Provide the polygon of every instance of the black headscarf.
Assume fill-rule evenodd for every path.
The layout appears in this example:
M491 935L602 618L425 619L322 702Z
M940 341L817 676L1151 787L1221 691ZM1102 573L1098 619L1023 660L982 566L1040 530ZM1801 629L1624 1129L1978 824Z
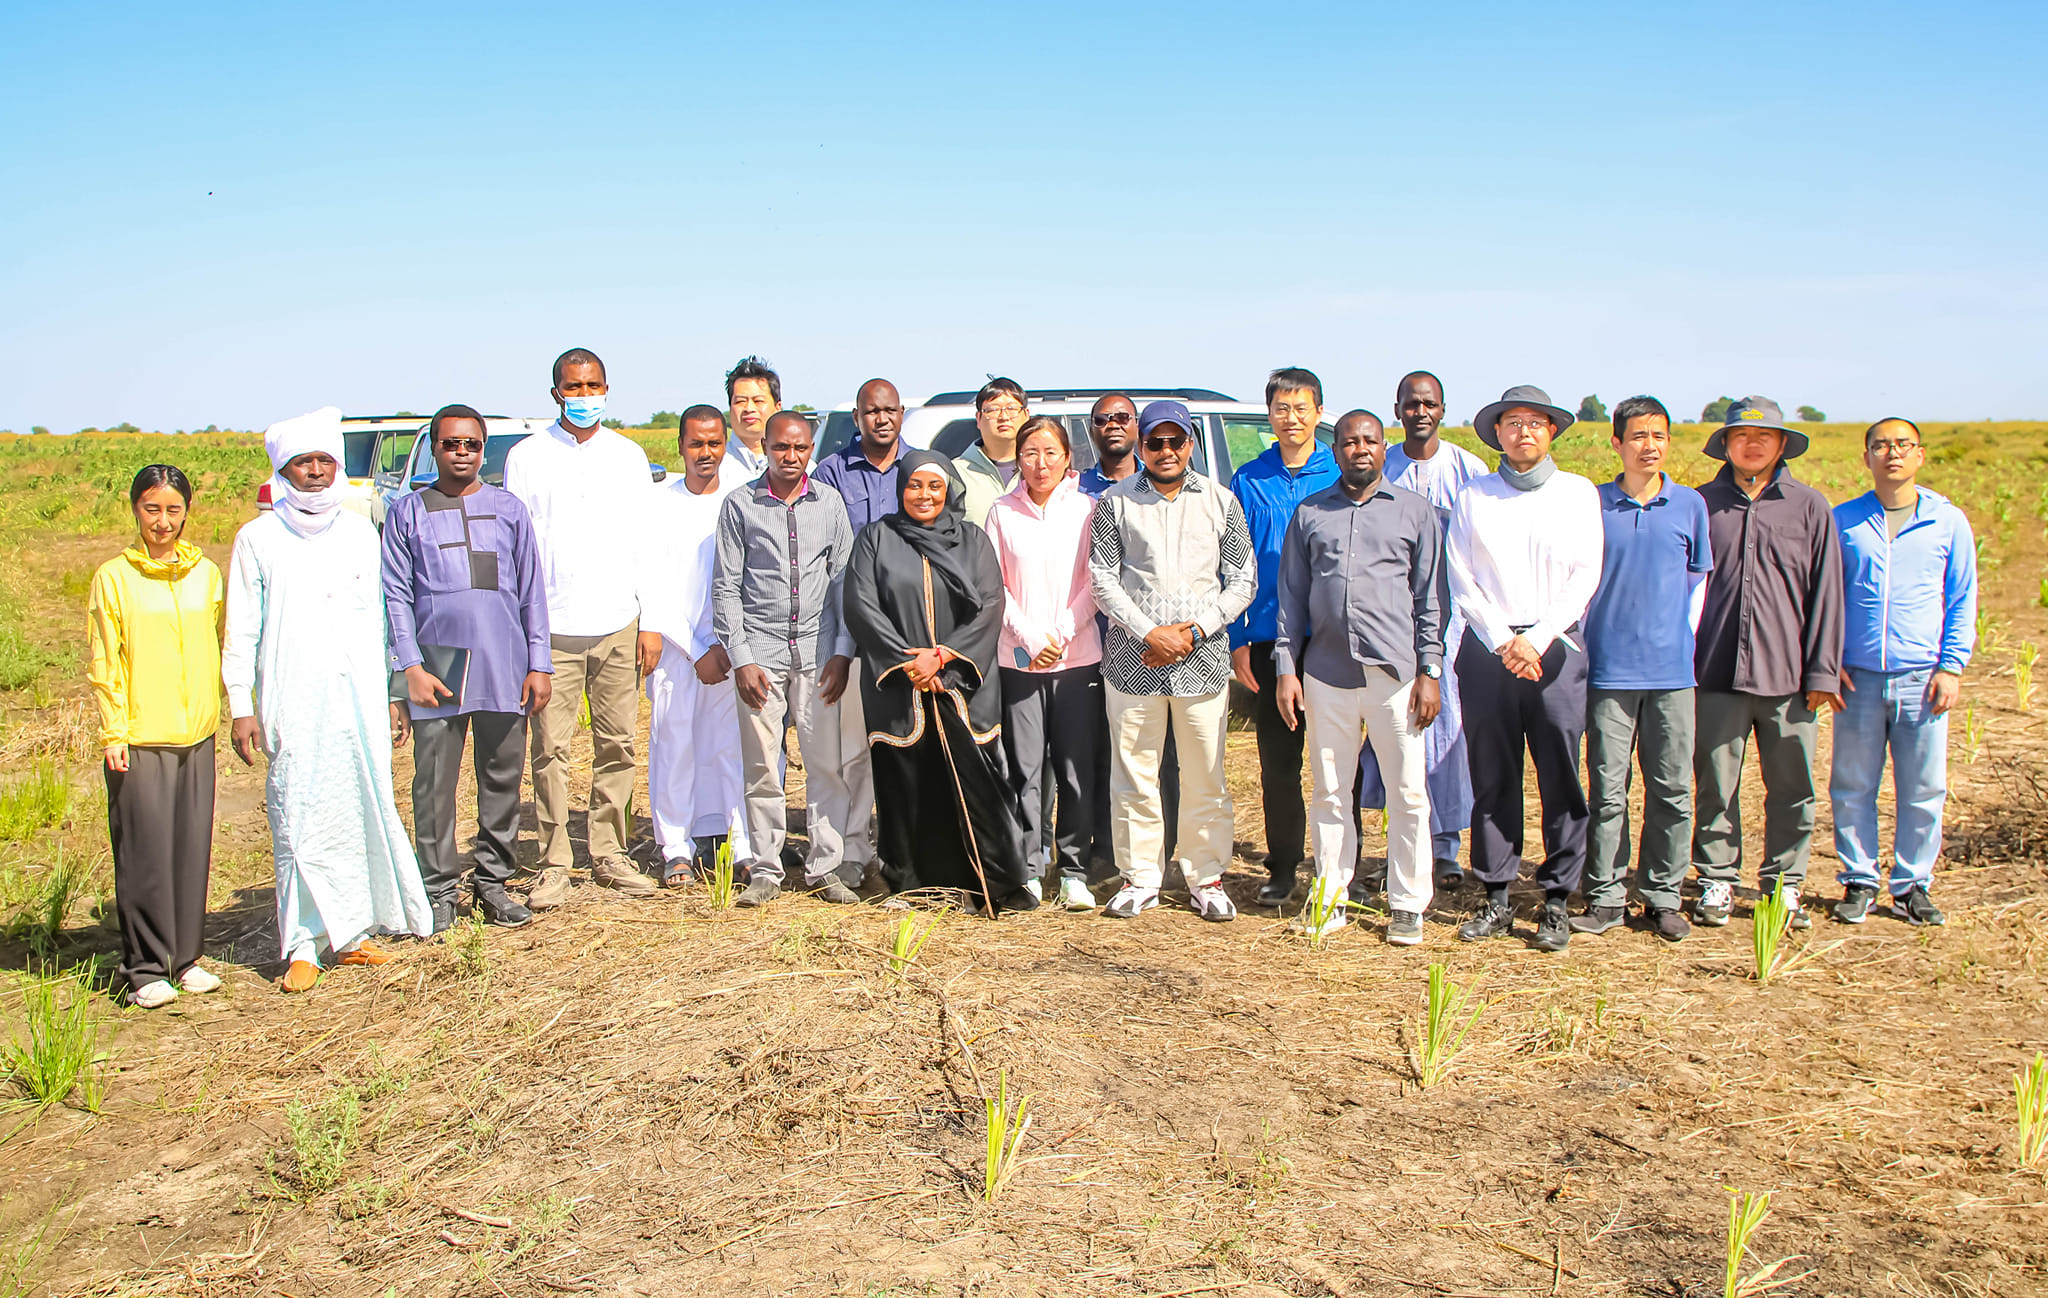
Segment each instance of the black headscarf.
M898 461L897 510L880 520L927 561L950 589L971 601L980 599L973 555L966 544L969 529L964 516L965 485L950 458L922 449L905 452ZM910 518L905 502L912 474L922 469L936 469L947 481L947 494L939 516L927 524Z

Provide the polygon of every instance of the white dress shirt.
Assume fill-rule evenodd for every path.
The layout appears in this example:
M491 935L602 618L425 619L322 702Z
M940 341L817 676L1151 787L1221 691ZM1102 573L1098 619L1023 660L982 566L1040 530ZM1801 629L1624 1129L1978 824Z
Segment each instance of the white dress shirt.
M653 490L649 461L639 446L616 431L600 426L582 443L559 422L520 441L506 457L505 486L526 505L535 528L553 636L602 637L621 631L640 615L637 595L648 494Z
M1541 487L1523 492L1494 473L1472 481L1456 498L1446 542L1451 592L1460 614L1487 648L1498 652L1523 626L1522 634L1540 655L1582 618L1599 583L1605 548L1598 489L1584 476L1557 471Z

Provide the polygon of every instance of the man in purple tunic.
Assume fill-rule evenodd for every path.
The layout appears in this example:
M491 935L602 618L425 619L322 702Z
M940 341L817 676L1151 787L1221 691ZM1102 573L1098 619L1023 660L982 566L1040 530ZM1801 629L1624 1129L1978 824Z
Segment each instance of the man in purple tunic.
M435 414L426 434L440 475L433 485L401 497L391 508L384 527L382 572L397 710L409 713L415 751L413 806L416 850L437 933L453 924L462 869L456 834L456 794L466 734L473 731L478 813L473 891L475 909L490 923L512 928L529 922L531 914L504 891L514 867L528 716L545 706L551 694L552 663L548 609L532 523L523 504L508 491L480 481L486 432L483 418L469 406L450 405Z

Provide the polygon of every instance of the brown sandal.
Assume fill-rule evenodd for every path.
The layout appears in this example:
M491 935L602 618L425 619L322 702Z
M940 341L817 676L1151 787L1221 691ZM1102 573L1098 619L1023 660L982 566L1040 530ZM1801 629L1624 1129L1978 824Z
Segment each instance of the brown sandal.
M316 965L305 961L293 960L279 983L281 991L290 994L302 993L311 989L320 977L320 968Z
M347 966L375 966L384 964L393 959L393 954L364 940L352 950L338 954L337 963Z

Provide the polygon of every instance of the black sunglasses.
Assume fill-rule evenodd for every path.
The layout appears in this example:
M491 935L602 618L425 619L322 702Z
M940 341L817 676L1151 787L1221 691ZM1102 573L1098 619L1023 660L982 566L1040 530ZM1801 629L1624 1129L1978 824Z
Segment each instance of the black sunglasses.
M471 438L441 438L438 443L439 449L451 452L472 451L472 452L483 450L483 440Z
M1169 434L1148 436L1145 440L1146 449L1155 452L1170 450L1178 451L1185 448L1190 440L1186 433Z

